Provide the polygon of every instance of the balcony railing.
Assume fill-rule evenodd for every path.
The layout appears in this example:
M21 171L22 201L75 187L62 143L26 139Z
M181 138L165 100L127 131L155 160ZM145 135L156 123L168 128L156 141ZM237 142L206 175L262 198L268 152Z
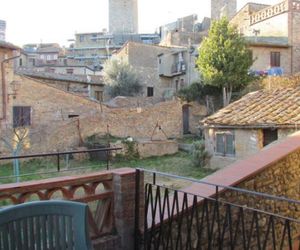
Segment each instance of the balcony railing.
M218 185L199 180L176 176L169 174L137 169L137 177L142 174L150 175L150 178L145 177L145 192L144 229L138 228L140 216L136 216L136 248L153 249L295 249L299 244L300 222L299 218L290 216L297 213L300 207L299 201L233 187ZM179 181L189 181L198 185L197 192L166 186L166 177ZM136 207L140 206L140 198L136 196ZM157 177L163 178L163 183L158 183ZM135 194L140 194L139 189Z
M186 71L186 64L183 62L179 62L172 65L172 71L171 69L172 75L177 75L184 74Z
M89 221L91 232L91 238L98 238L105 234L111 233L113 226L113 219L111 210L113 202L112 177L112 173L107 173L103 172L101 173L96 173L80 176L75 176L61 177L37 181L33 181L24 183L0 185L0 202L1 206L24 203L33 200L40 200L61 199L82 202L89 204Z
M69 151L49 153L35 154L22 155L16 156L12 156L0 157L0 164L13 163L13 171L12 175L0 175L0 185L3 180L12 182L14 181L19 182L22 177L35 176L43 176L57 174L61 173L79 171L83 171L88 168L82 165L82 160L87 158L91 158L96 159L99 164L106 165L106 169L109 170L110 166L110 162L112 153L122 149L123 148L96 148L96 149ZM30 166L23 167L19 166L25 161L23 160L33 160L42 161L40 168L32 172ZM71 158L73 158L76 164L73 166L71 166ZM20 172L20 168L22 168L22 175ZM25 168L29 167L28 172ZM2 168L5 166L1 166Z

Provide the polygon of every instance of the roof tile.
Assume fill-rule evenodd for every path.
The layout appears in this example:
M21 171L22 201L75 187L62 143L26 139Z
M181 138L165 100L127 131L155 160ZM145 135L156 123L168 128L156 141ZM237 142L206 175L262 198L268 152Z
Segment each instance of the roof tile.
M287 126L300 124L300 86L295 88L284 88L272 90L262 90L250 93L246 95L239 100L231 104L212 115L204 119L200 123L207 126L279 126Z

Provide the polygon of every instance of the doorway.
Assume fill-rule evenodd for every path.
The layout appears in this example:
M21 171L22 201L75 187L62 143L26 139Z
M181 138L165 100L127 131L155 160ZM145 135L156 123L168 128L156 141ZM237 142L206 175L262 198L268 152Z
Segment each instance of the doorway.
M184 105L182 108L183 120L183 134L188 134L190 133L189 126L189 107L188 105Z

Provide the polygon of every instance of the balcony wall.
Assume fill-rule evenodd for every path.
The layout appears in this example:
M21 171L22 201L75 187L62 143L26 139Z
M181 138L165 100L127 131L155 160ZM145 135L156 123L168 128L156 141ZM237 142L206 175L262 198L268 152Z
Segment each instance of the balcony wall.
M13 184L0 185L0 206L4 207L8 205L18 204L35 200L40 200L61 199L81 202L89 204L89 217L90 235L95 249L132 249L134 240L135 190L135 170L126 168L110 171L104 171L96 173L78 176L70 176ZM141 197L143 197L143 190L141 187ZM143 180L140 184L143 185Z

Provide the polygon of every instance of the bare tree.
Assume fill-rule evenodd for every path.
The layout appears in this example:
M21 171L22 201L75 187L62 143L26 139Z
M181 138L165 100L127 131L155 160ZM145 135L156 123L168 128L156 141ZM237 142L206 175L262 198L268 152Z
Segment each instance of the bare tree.
M12 156L15 157L19 156L21 151L29 145L29 128L27 127L14 127L10 125L7 124L5 128L1 133L0 137L0 141L3 143L4 147L10 151ZM13 173L16 178L16 182L20 182L19 174L20 176L20 166L19 159L14 159L13 162Z

